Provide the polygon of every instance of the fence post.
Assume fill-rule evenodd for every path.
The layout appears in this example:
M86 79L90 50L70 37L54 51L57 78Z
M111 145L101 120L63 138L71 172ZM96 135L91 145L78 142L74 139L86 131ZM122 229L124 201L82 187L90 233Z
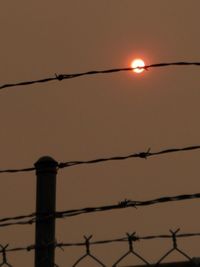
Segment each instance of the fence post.
M35 253L35 267L54 267L55 249L54 245L55 243L55 217L53 216L44 221L42 218L42 214L50 214L55 213L56 205L56 181L57 167L58 163L52 158L48 156L44 156L39 159L35 164L37 180L36 193L36 217L35 242L36 246ZM45 245L50 245L46 247Z

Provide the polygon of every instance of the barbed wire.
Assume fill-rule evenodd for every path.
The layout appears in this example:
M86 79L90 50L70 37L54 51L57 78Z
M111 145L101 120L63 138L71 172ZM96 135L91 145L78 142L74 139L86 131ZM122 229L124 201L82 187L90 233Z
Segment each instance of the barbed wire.
M89 213L100 212L114 210L127 208L132 207L137 208L143 206L147 206L164 203L179 201L199 199L200 197L200 193L195 193L197 194L186 194L174 196L169 197L171 196L162 197L150 200L140 201L127 200L127 199L116 204L96 207L90 207L79 209L74 209L62 211L58 211L53 214L42 214L32 213L30 214L13 217L8 217L0 219L0 227L3 227L17 225L33 224L37 221L44 221L54 217L58 219L62 219L66 217L70 217ZM26 219L29 218L29 220L24 220L25 218Z
M15 169L6 169L0 170L0 174L3 173L13 173L24 172L28 172L36 170L35 169L35 167L31 167L29 168Z
M7 222L13 220L11 221L16 220L20 220L28 218L32 218L35 217L36 213L29 213L31 214L17 216L13 217L8 217L2 218L0 219L0 223L2 223Z
M134 67L115 68L102 70L96 70L84 72L67 74L55 74L55 76L36 80L24 81L15 83L11 83L5 84L0 86L0 89L8 88L9 87L22 86L29 85L33 84L44 83L57 80L58 81L63 81L61 80L76 78L82 76L94 75L101 74L106 74L119 72L126 71L132 71L132 70L141 68L142 69L148 70L151 68L165 67L172 66L192 66L190 65L196 66L200 66L200 62L170 62L168 63L159 63L147 65L143 67L138 67L132 68Z
M115 161L124 160L132 158L136 158L147 159L148 157L157 156L164 154L187 151L195 150L200 149L200 145L195 145L197 146L191 146L180 148L171 148L163 150L156 152L151 152L151 151L150 147L147 151L136 153L123 156L117 156L105 158L101 158L85 161L71 161L60 163L59 163L58 167L61 168L71 167L72 166L86 164L93 164L100 163L108 161Z
M103 245L115 243L123 243L129 241L129 235L131 235L134 242L135 241L140 241L160 239L170 239L172 238L172 234L149 235L143 236L136 235L136 231L132 233L128 233L123 237L111 239L99 240L94 241L90 241L90 245ZM38 246L37 248L35 244L27 245L28 246L15 247L9 248L9 244L6 245L6 252L28 251L29 251L37 249L42 249L46 247L52 247L52 244L55 248L76 247L81 247L86 245L85 241L81 241L83 242L55 242L54 244L50 243ZM176 234L176 238L181 238L200 237L200 232L187 232L189 233L185 233ZM2 251L4 250L0 249L0 253L4 252ZM180 231L180 227L177 231L177 233ZM171 233L172 230L169 230L170 232ZM90 240L93 236L92 234ZM85 235L84 238L85 240ZM1 249L1 244L0 247Z
M195 146L190 146L179 148L172 148L166 149L156 152L151 152L151 151L150 147L147 151L130 154L123 156L115 156L102 158L98 158L90 160L76 161L69 161L58 163L57 169L61 169L78 165L82 165L95 164L101 163L109 161L119 161L128 159L133 158L147 159L148 157L157 156L165 154L180 152L184 152L189 151L198 150L200 149L200 145L193 145ZM34 167L28 167L30 168L10 169L2 169L0 170L0 174L3 173L13 173L24 172L28 172L36 170L36 168Z
M95 207L89 207L81 209L68 210L59 212L56 212L56 216L57 218L61 218L75 216L87 213L99 212L112 210L121 209L132 207L137 208L141 206L147 206L164 203L170 202L187 200L198 199L200 198L200 193L196 193L198 194L188 194L169 197L162 197L151 200L139 201L127 200L126 198L125 200L114 205L110 205Z
M24 221L20 221L5 223L0 224L0 228L3 227L13 226L20 225L28 225L28 224L30 225L36 222L36 218L32 218L32 219ZM44 219L44 221L48 219L49 218L44 217L43 221Z
M33 250L42 250L50 248L58 248L63 250L67 247L85 247L86 251L83 255L78 258L72 266L74 267L81 262L86 258L89 257L98 264L103 267L107 266L102 260L91 252L91 246L98 245L102 245L120 242L124 242L128 243L128 251L118 258L112 266L115 267L128 256L131 254L138 259L148 266L150 265L150 262L136 250L135 242L155 239L172 239L172 248L165 252L163 256L158 260L154 266L160 266L160 263L170 254L175 251L185 257L190 262L194 264L194 266L199 266L199 258L195 258L190 256L184 251L178 247L178 242L177 242L180 238L199 237L200 233L185 233L179 234L180 228L173 232L170 228L170 234L155 235L143 236L136 235L136 232L130 233L126 233L126 236L119 238L104 240L91 241L93 235L87 236L83 236L85 241L76 243L54 242L44 244L39 246L33 245L18 247L9 248L9 244L4 245L0 244L0 253L2 256L2 260L0 266L4 266L5 265L9 267L13 267L8 260L8 253L18 252L23 251L29 252ZM58 267L58 264L53 265ZM133 267L130 264L129 267Z

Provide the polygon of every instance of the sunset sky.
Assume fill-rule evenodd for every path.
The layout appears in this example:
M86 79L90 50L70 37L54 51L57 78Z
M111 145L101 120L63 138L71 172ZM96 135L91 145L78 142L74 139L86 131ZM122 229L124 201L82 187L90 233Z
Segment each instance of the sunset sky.
M109 74L103 74L41 84L8 88L0 91L0 119L1 123L0 138L1 158L0 169L31 167L41 156L49 155L59 162L78 160L88 160L102 157L121 156L146 150L157 151L168 148L181 147L200 144L199 107L200 92L199 87L200 81L199 66L177 67L153 68L138 74L131 71ZM70 73L113 68L130 67L133 59L142 58L146 64L181 61L200 61L199 49L200 45L199 20L200 1L196 0L139 0L65 0L19 1L0 1L0 31L1 35L0 52L0 85L8 83L52 77L57 73ZM138 159L79 166L59 170L57 178L57 211L62 210L116 204L124 199L144 200L181 194L190 194L199 192L199 166L200 150L153 157L146 160ZM199 200L163 204L150 207L133 208L82 215L57 221L56 236L58 242L83 242L83 235L93 235L93 241L123 237L128 233L136 232L139 236L169 233L169 229L175 230L180 227L182 232L200 232ZM0 201L0 217L15 216L35 211L36 180L35 172L29 173L1 174ZM34 244L34 225L0 228L0 244L14 247ZM171 246L171 240L158 240L154 241L141 241L135 244L135 250L151 263L156 262ZM91 251L109 267L124 253L128 251L128 243L93 246ZM61 267L70 266L85 252L84 248L73 248L56 251L56 263ZM9 263L16 267L34 266L34 252L17 252L8 254ZM180 240L178 246L191 256L199 256L200 237ZM142 263L133 257L119 266ZM167 261L185 260L178 255L174 254ZM90 266L83 263L81 266Z

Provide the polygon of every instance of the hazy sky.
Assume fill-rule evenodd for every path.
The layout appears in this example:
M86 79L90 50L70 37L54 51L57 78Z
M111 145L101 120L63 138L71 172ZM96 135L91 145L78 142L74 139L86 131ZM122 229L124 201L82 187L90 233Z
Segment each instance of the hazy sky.
M0 169L30 167L43 155L52 155L57 161L84 160L107 156L124 155L145 150L151 147L152 151L173 147L179 147L199 144L200 127L199 122L199 67L171 67L160 69L151 69L140 75L127 72L78 78L74 79L37 85L10 88L0 91L0 117L1 125L0 138L1 158ZM142 57L147 64L170 61L200 61L199 49L200 45L199 22L200 1L196 0L100 0L69 0L47 1L20 0L16 1L0 1L0 31L1 35L0 50L0 84L41 78L52 76L56 73L67 73L117 67L129 67L132 59ZM125 199L142 200L165 196L199 192L199 151L193 152L171 154L146 160L136 159L59 170L57 184L57 210L114 204ZM180 227L183 232L200 232L199 219L199 200L178 203L171 203L155 206L84 215L57 221L57 240L65 242L78 242L83 240L83 235L93 234L95 240L122 237L128 232L136 231L138 235L163 234ZM19 174L1 174L1 217L20 215L35 211L35 189L36 181L34 173ZM0 228L2 245L9 243L11 247L28 245L34 243L34 225ZM159 240L136 243L136 250L152 263L158 260L171 246L170 242ZM127 244L113 244L104 246L93 247L94 254L109 266L127 250ZM56 252L56 262L61 267L70 266L85 250L74 248ZM20 252L9 255L9 261L14 267L33 266L33 252ZM180 247L192 256L198 256L199 239L192 238L180 242ZM180 260L179 256L173 256L169 260ZM134 259L127 262L134 264L139 261Z

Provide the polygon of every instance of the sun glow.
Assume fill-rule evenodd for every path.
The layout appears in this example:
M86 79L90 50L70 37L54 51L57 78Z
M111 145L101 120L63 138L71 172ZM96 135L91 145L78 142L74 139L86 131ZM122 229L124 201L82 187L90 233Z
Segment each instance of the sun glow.
M133 67L133 72L138 73L142 73L144 70L144 68L140 68L146 66L145 65L144 61L141 59L134 59L131 64L132 69ZM139 68L137 68L138 66Z

